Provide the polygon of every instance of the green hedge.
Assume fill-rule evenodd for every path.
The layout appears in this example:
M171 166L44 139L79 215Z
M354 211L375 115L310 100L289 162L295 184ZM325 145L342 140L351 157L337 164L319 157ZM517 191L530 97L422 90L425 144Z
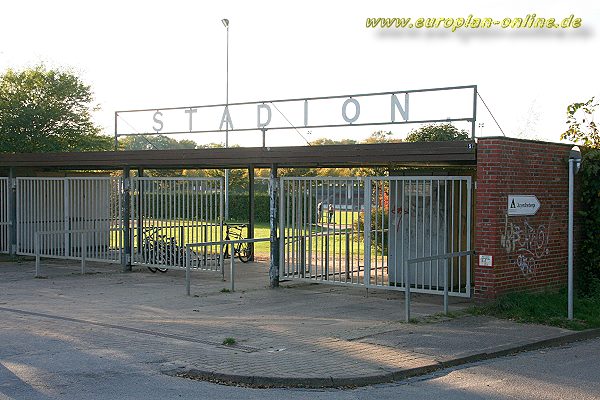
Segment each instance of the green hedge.
M230 193L229 198L229 221L247 222L249 210L248 205L248 194L234 194ZM255 200L255 222L262 222L264 223L269 222L269 195L263 194L255 194L254 198Z
M177 193L177 196L163 195L152 193L145 193L144 198L147 205L145 211L145 217L160 219L169 218L173 213L177 215L187 215L192 216L200 207L218 210L218 197L213 196L203 197L199 197L195 194ZM229 221L244 222L248 222L248 194L242 194L230 193L229 198ZM269 195L263 193L255 194L255 222L269 222Z
M578 176L580 187L580 209L579 216L581 240L579 249L577 271L579 289L586 295L600 296L600 150L595 149L586 151L584 154L581 170Z

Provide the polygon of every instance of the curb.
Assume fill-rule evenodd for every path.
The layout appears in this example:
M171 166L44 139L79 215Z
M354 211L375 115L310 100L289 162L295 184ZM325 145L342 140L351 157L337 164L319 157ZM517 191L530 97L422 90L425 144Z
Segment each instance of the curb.
M439 362L415 368L399 370L377 375L349 377L328 377L318 378L284 377L254 376L238 374L231 374L193 369L178 369L161 371L163 374L195 380L201 380L225 385L258 388L347 388L367 386L377 384L395 382L418 376L426 375L436 371L472 363L506 356L522 352L532 351L544 348L557 347L575 342L593 339L600 337L600 328L596 328L548 339L487 353L481 353Z

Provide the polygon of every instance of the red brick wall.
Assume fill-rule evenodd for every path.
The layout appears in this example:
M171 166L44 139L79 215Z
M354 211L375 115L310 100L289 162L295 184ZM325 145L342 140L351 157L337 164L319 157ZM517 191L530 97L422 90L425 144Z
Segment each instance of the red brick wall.
M477 145L477 176L475 222L475 246L474 297L479 300L492 299L505 292L521 290L542 290L566 285L567 272L568 180L568 159L571 145L504 138L479 138ZM542 205L535 216L507 216L508 194L513 195L535 195ZM493 266L479 266L479 255L493 255Z

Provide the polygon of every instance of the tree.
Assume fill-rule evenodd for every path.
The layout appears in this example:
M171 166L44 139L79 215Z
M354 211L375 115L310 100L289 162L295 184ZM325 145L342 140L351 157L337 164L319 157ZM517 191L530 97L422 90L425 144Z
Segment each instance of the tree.
M591 99L584 103L573 103L567 107L567 123L569 126L568 130L561 135L561 140L569 140L580 144L598 149L600 148L600 134L597 126L593 119L593 115L598 104L599 103L594 103L594 96Z
M408 134L405 140L408 142L450 141L459 140L469 140L470 138L469 133L464 130L460 130L450 123L443 124L429 124L413 130Z
M153 135L149 136L145 135L134 135L130 136L127 136L119 140L119 147L124 150L156 150L179 149L196 149L200 147L195 141L187 139L177 140L165 135Z
M597 126L593 119L595 109L598 105L593 98L584 103L573 103L567 107L567 119L568 129L561 136L561 140L569 140L584 146L582 150L583 158L576 185L579 199L578 210L578 228L580 235L577 252L582 256L576 258L577 264L576 271L578 283L578 290L583 294L600 298L600 246L597 245L600 241L600 134Z
M379 130L381 131L376 131L372 133L369 137L365 139L362 143L366 144L389 143L399 143L403 140L392 137L393 133L390 131L385 131Z
M0 77L0 152L90 151L111 149L112 142L109 137L100 135L101 129L92 122L91 112L98 109L92 105L93 96L90 86L86 85L73 73L54 69L49 70L41 65L34 68L17 71L9 69Z

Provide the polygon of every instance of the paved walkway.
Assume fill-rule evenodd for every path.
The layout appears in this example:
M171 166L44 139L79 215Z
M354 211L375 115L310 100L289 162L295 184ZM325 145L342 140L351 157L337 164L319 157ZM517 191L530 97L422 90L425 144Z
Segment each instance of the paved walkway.
M192 297L185 296L184 273L170 270L167 274L153 274L143 268L123 275L116 266L89 264L87 275L81 276L77 264L60 261L44 261L46 279L33 279L34 263L0 262L0 362L27 363L29 356L47 353L47 364L36 364L36 370L50 372L58 367L80 369L83 374L87 365L113 359L128 363L149 365L165 373L194 378L261 386L355 386L388 381L425 373L447 366L507 353L558 340L573 340L572 331L544 326L518 324L493 318L468 316L450 319L440 317L442 298L422 295L413 296L413 316L421 319L420 323L404 324L404 303L400 292L370 291L368 298L364 289L285 282L278 290L268 289L267 266L263 263L240 264L236 278L236 292L225 291L229 284L213 273L193 273ZM469 307L468 301L452 299L451 312ZM235 338L235 345L222 345L225 338Z

